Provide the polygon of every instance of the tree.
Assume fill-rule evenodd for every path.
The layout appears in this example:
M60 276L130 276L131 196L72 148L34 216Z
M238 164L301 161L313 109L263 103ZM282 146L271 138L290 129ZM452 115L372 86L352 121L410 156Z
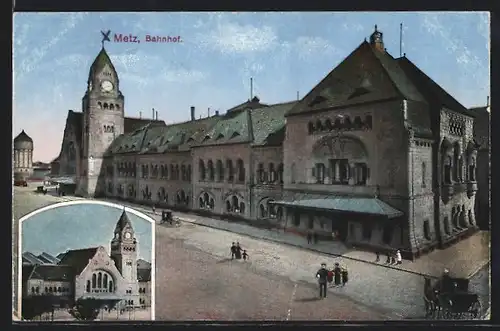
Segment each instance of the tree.
M84 299L78 299L73 307L69 309L69 312L75 319L85 321L92 321L96 319L99 314L101 308L102 302L99 300L92 298L88 298Z
M32 320L38 317L40 317L45 313L53 313L54 308L53 305L53 297L49 295L39 295L23 298L22 303L22 312L21 314L23 319L28 320Z

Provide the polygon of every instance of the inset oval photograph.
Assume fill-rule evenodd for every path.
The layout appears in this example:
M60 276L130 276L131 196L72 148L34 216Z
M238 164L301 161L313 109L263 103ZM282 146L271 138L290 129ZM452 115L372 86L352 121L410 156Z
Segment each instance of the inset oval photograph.
M20 246L18 287L20 319L26 321L96 321L119 320L154 320L154 233L154 223L150 217L130 208L112 203L81 200L56 204L38 210L23 217L19 222Z

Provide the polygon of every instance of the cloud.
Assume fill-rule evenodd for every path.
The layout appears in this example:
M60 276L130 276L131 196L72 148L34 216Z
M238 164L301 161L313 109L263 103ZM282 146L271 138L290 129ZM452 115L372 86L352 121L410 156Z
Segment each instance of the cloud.
M225 23L216 25L218 27L207 34L200 34L197 38L201 46L207 47L219 51L224 54L243 54L247 53L268 51L276 45L278 38L273 28L268 26L257 27L249 24L243 25L236 23Z
M83 19L87 13L74 13L66 15L67 19L63 22L62 26L55 35L41 46L30 50L30 56L21 61L20 66L16 71L18 78L19 79L34 70L43 59L46 55L48 51L56 45L72 30L73 30L78 23L83 20ZM23 48L25 40L21 39L19 42L19 46Z
M293 45L296 50L301 58L310 58L311 56L324 55L329 55L338 54L339 50L329 43L327 40L320 37L308 37L302 36L297 38Z
M364 31L365 29L363 25L359 23L347 23L347 22L342 25L342 28L347 31L352 31L357 32Z
M449 54L453 56L456 62L462 67L466 66L467 70L471 74L474 79L478 79L477 74L484 66L488 66L488 63L482 63L478 56L472 53L467 47L461 39L457 38L451 34L450 29L440 22L440 14L425 14L423 20L422 27L429 33L441 39L442 42Z

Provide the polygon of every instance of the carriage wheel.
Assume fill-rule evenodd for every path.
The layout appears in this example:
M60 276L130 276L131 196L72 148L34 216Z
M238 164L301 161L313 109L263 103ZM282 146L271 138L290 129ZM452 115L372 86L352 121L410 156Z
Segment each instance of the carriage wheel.
M472 319L480 319L482 310L481 304L479 300L477 300L473 302L469 308L469 312L471 315Z

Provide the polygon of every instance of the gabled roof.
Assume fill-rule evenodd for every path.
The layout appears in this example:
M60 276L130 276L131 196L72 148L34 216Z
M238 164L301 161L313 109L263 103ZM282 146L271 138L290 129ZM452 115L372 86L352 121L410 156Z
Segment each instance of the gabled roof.
M433 104L437 103L441 106L468 116L474 116L472 112L471 112L440 86L422 71L412 62L406 57L402 57L395 60L404 71L407 76L413 81L413 83L426 98L426 99L429 104L433 103Z
M74 250L68 250L60 260L59 265L65 265L73 267L76 275L79 275L88 264L91 259L97 254L98 247L93 247L95 248L90 248Z
M245 142L249 142L248 125L248 113L249 109L244 110L246 111L230 112L226 113L223 118L219 121L209 130L205 132L203 136L199 136L196 146L229 144Z
M36 265L32 271L28 279L39 279L49 281L71 281L75 275L73 266L59 265Z
M38 258L44 262L44 263L49 264L56 264L60 261L51 255L45 252L41 253L43 254L38 255Z
M277 146L283 143L285 136L285 126L286 122L285 115L298 101L291 101L293 102L288 102L270 105L268 107L256 109L251 111L253 135L253 141L252 145L257 146Z
M425 99L390 54L385 51L381 51L364 41L322 80L301 100L286 114L291 115L305 113L317 110L340 107L347 107L352 105L395 98L411 100L425 103ZM370 62L371 70L375 70L378 66L379 70L384 73L392 87L381 90L376 86L368 87L364 87L353 81L353 77L358 74L361 69L354 69L368 61Z
M37 264L44 264L44 261L41 260L36 256L32 253L30 252L24 252L22 255L23 259L24 259L34 265Z

